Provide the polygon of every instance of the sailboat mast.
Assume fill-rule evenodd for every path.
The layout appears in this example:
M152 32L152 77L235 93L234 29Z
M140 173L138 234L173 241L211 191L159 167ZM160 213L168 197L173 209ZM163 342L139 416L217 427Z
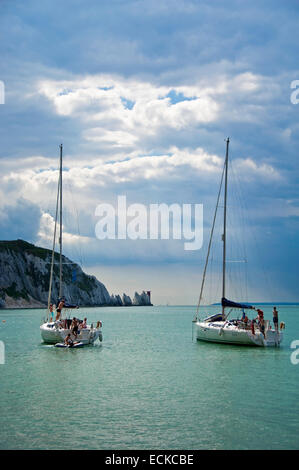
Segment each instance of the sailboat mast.
M224 198L224 210L223 231L223 238L222 236L223 244L223 275L222 294L222 298L225 298L226 278L226 234L227 212L227 188L228 166L228 160L229 142L229 138L227 138L226 141L226 148L225 169L225 177ZM226 307L222 306L222 311L223 319L225 316L225 308Z
M60 224L60 235L59 239L60 251L59 272L59 298L63 297L62 296L62 152L63 146L64 145L60 144L60 193L60 220L59 218Z
M49 282L48 303L48 311L50 306L51 300L52 290L53 274L54 266L55 254L55 250L56 236L57 230L58 210L59 205L60 185L60 175L59 177L57 191L56 209L55 218L54 234L53 238L52 255L51 261L50 278Z

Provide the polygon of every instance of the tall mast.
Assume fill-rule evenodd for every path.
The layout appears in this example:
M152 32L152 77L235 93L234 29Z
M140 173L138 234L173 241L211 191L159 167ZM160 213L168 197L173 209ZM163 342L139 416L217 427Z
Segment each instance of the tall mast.
M229 142L229 138L227 138L226 141L226 148L225 169L225 177L224 198L224 213L223 234L222 238L223 242L223 275L222 294L222 298L225 298L225 291L226 283L225 285L226 277L226 233L227 211L227 187L228 165L228 158ZM225 308L226 307L222 306L222 311L223 319L225 316Z
M196 316L196 320L198 318L199 310L203 295L203 291L205 282L206 273L208 265L212 242L215 226L218 208L222 190L223 180L226 166L224 162L220 185L218 193L216 206L215 210L214 215L210 236L208 248L207 255L204 268L201 287L200 294L197 306Z
M60 235L59 239L60 251L60 257L59 268L60 266L59 273L59 298L63 297L62 296L62 152L63 146L64 145L60 144L60 179L59 177L60 183L60 216L59 220L60 222Z
M49 282L48 303L48 311L50 306L51 300L52 290L53 274L54 266L55 254L55 250L56 236L57 230L58 210L59 206L60 188L60 175L59 175L57 192L56 209L55 219L54 234L53 238L52 257L51 261L50 278Z

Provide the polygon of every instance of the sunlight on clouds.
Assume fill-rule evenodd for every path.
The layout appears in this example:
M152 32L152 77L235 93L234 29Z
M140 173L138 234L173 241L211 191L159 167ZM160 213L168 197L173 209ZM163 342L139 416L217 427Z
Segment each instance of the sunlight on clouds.
M257 121L263 117L266 109L264 99L268 99L267 93L275 93L275 85L267 83L267 78L250 72L239 74L204 74L186 86L162 86L144 80L110 75L92 75L71 80L39 80L36 91L51 103L56 114L77 121L76 125L79 130L79 139L84 141L84 146L74 155L65 153L63 183L74 188L80 196L80 205L86 207L86 213L91 214L91 202L97 199L102 192L131 191L137 201L140 196L138 187L145 186L155 188L155 197L160 192L155 186L168 187L168 191L176 191L177 185L202 188L217 181L223 167L223 156L205 150L205 141L200 141L201 147L197 146L198 139L193 137L202 128L208 134L210 122L223 123ZM39 237L45 241L51 239L53 231L51 215L55 206L58 175L58 159L34 155L23 159L20 167L18 161L3 160L2 189L12 200L16 200L19 194L26 194L26 198L41 207L45 213L42 218ZM283 177L276 168L269 164L269 160L251 156L233 159L241 181L277 181ZM71 244L76 238L67 231L66 242ZM176 138L181 133L184 139ZM95 151L91 148L94 143Z
M37 235L37 243L43 246L47 246L52 248L53 239L55 227L55 220L50 214L45 212L41 216L39 229ZM65 230L65 228L63 225L63 244L68 246L68 247L74 244L82 243L86 244L90 242L90 238L80 235L71 233ZM58 243L59 231L59 224L57 224L56 243Z
M83 132L83 136L86 140L96 142L105 142L109 143L113 147L129 147L135 144L138 139L132 134L128 132L120 131L113 131L105 130L101 128L93 128L85 132Z
M150 137L161 138L169 131L187 131L222 120L234 122L258 122L265 118L266 102L279 93L279 88L273 79L247 71L239 74L227 73L198 75L190 85L178 86L164 86L132 78L128 79L114 75L91 75L66 81L56 80L41 80L36 85L37 93L44 96L51 103L56 114L78 120L81 130L82 139L88 142L99 143L111 149L122 148L140 150L145 141Z
M279 172L269 164L263 163L259 165L254 161L250 158L246 158L244 159L237 159L234 165L237 167L238 172L246 178L254 177L259 176L271 180L278 180L282 178Z
M133 80L127 80L117 77L95 76L68 82L42 81L38 83L38 92L43 95L52 103L57 114L65 116L75 117L92 127L83 133L83 137L88 140L116 142L116 145L132 145L145 134L155 134L165 128L182 129L201 123L208 123L217 119L219 107L216 102L203 88L198 86L170 87L156 86L150 83ZM182 96L179 102L172 102L169 95L170 91ZM92 122L98 122L102 127L93 127Z
M64 171L64 184L80 191L80 202L89 207L91 198L96 198L101 189L105 187L117 191L117 184L128 184L128 189L133 182L138 185L143 181L155 183L164 181L176 185L179 179L182 183L186 181L191 182L196 178L197 184L205 183L207 179L212 182L216 176L221 173L223 166L223 157L214 154L210 154L200 147L195 149L180 149L172 146L165 155L138 156L134 153L124 160L112 162L103 162L86 167L77 166L75 161L71 167ZM36 170L16 170L3 177L4 187L17 188L19 192L25 193L27 198L42 207L46 212L51 200L52 211L55 203L54 195L57 187L58 171L50 169L40 172ZM257 163L251 158L234 159L234 165L241 181L255 180L260 181L276 181L282 178L279 172L268 163Z
M252 92L253 91L257 91L261 87L263 82L263 78L254 74L250 72L246 72L248 73L243 73L236 76L233 82L234 82L234 87L237 87L239 90L244 91Z

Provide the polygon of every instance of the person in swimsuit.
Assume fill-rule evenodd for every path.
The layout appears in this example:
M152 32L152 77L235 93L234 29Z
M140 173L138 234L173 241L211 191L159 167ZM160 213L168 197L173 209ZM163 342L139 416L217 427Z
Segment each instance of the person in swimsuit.
M71 338L71 336L69 333L65 338L64 343L66 346L71 347L72 347L74 343L73 342Z
M273 309L273 321L276 333L277 331L278 333L278 312L275 306Z
M49 319L52 323L54 320L54 316L53 305L52 302L49 306Z
M262 310L258 309L257 310L258 315L257 318L259 322L261 320L261 318L262 320L264 315Z
M78 333L78 322L76 318L74 316L71 326L71 330L74 336L77 337Z
M265 328L264 319L262 316L259 321L259 328L265 339Z
M260 325L262 320L264 320L264 315L262 310L258 309L257 310L258 316L254 319L257 321L258 325L259 327Z
M242 320L245 325L246 328L248 325L248 318L245 312L246 311L243 311Z
M65 304L65 300L63 299L61 299L58 304L58 306L56 312L57 312L56 315L56 321L58 321L59 320L61 316L62 310L64 308Z

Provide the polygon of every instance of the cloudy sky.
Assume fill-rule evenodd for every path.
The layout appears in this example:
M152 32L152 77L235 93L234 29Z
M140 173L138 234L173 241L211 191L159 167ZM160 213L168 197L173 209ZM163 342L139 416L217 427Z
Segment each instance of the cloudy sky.
M109 292L133 294L135 290L152 289L154 303L195 304L198 296L209 233L223 166L226 136L230 136L229 235L229 296L255 301L298 301L298 249L299 207L298 184L299 105L291 103L291 81L299 80L298 35L299 1L260 1L142 0L60 0L26 1L2 0L0 4L1 64L0 77L5 87L5 104L0 105L1 158L0 213L1 240L21 238L47 247L51 245L55 212L59 143L64 144L64 252L105 283ZM113 204L117 213L117 197L125 194L128 204L203 204L204 241L202 250L184 251L184 240L98 240L95 234L97 205L105 203ZM219 280L220 264L218 241L221 235L220 217L205 301L218 301L220 296Z

